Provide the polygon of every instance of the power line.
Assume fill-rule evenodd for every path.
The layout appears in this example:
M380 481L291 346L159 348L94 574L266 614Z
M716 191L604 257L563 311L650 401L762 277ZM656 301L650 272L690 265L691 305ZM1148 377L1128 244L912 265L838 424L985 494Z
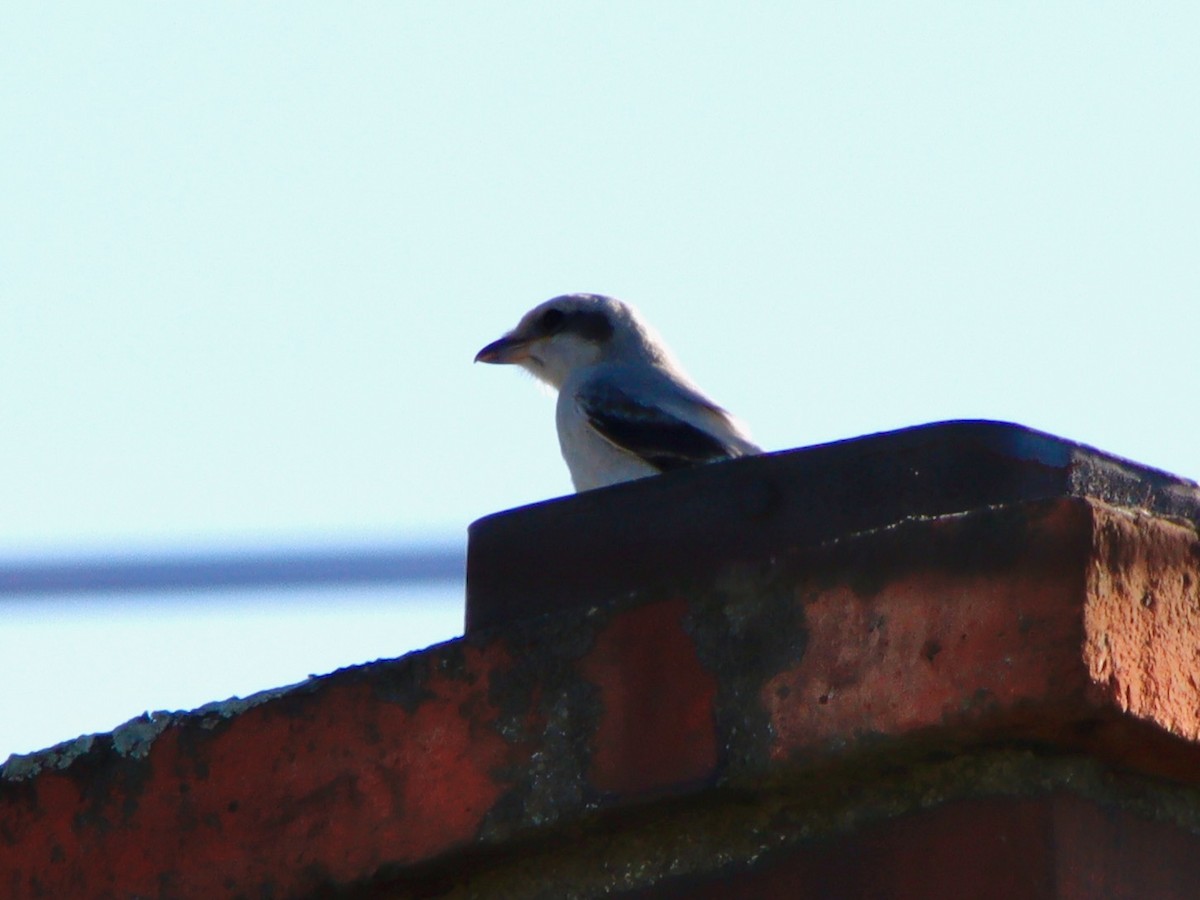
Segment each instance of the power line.
M29 562L0 562L0 596L105 592L138 592L194 589L296 587L338 584L381 584L446 583L463 580L465 567L465 549L458 547L376 547L329 550L255 551L200 554L145 555Z

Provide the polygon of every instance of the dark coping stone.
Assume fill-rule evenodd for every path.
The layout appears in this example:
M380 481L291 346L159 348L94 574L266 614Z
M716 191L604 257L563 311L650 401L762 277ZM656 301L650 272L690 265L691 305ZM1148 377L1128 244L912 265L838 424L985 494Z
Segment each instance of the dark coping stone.
M484 516L469 527L465 618L468 632L568 607L588 605L666 582L696 583L732 565L762 563L785 551L913 518L957 513L997 504L1080 496L1200 524L1200 488L1196 483L1024 426L981 419L935 423L810 447L755 456L662 475Z

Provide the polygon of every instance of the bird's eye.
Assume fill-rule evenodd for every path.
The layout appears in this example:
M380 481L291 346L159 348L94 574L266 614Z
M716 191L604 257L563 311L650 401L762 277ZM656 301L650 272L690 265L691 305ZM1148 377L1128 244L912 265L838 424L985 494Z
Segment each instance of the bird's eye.
M542 314L539 320L539 327L545 333L552 333L562 326L566 315L560 310L556 308L551 308Z

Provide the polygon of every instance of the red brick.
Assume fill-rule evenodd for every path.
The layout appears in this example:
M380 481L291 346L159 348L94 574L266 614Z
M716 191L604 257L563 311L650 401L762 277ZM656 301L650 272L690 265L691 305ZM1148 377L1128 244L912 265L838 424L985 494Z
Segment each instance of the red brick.
M688 607L684 600L673 600L622 612L598 634L594 648L580 663L580 673L599 688L602 713L593 741L594 753L590 772L592 785L601 791L630 796L707 779L716 774L717 742L714 717L715 679L701 667L694 645L683 626Z
M885 761L962 754L1006 740L1160 780L1179 789L1172 814L1200 816L1184 786L1200 784L1200 699L1195 666L1200 625L1200 546L1195 529L1144 514L1068 497L910 522L775 554L756 567L732 566L715 583L663 577L653 590L475 635L404 658L332 674L234 711L203 710L174 719L138 753L110 738L29 776L0 780L0 888L9 896L206 898L252 896L299 897L359 889L380 877L432 890L424 879L466 878L503 859L634 813L649 818L679 803L719 803L731 787L747 802L769 803L776 787L819 777L857 778ZM924 889L940 871L947 892L1009 884L1071 898L1150 884L1165 897L1190 864L1191 836L1168 825L1171 874L1155 880L1157 829L1126 812L1050 805L1044 798L1029 803L964 800L810 847L775 870L741 861L744 884L845 882L869 897L883 885ZM1039 853L1026 871L1009 870L1032 841ZM1118 863L1093 858L1092 845L1111 849ZM696 885L717 876L698 870Z

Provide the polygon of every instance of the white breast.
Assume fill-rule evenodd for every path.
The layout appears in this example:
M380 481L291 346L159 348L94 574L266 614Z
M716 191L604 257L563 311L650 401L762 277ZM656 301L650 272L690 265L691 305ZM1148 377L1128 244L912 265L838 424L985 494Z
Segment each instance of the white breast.
M590 425L575 403L573 391L567 385L559 394L556 407L556 422L561 452L570 472L575 489L582 491L658 474L659 470L635 455L619 449L599 435Z

